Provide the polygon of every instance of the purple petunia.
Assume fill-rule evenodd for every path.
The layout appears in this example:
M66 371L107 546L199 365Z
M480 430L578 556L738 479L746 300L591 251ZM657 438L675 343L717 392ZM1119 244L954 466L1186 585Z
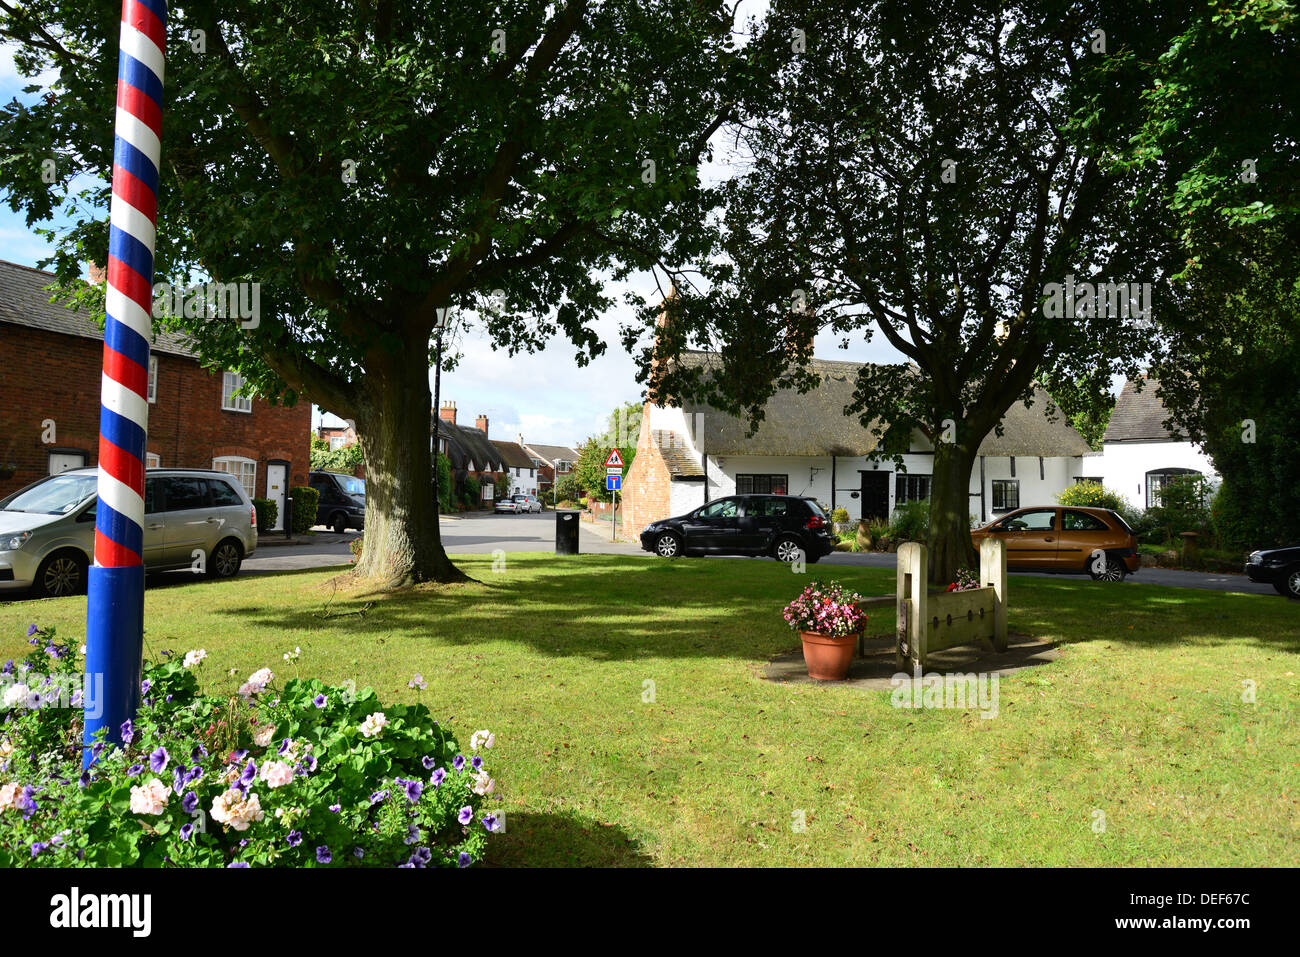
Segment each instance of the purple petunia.
M147 695L152 685L151 681L148 679L144 679L141 683L141 695Z
M334 813L339 813L341 810L341 805L337 803L329 806L329 810Z
M458 867L463 868L468 867L472 861L470 855L466 852L462 851L459 855L458 860Z
M164 772L169 760L169 755L164 747L160 746L149 755L149 765L151 770L155 773L160 774Z
M493 813L488 813L481 818L482 823L487 831L494 832L498 830L500 826L499 820Z
M131 765L127 770L128 777L133 777L139 774L143 769L143 765L138 763Z
M380 790L372 793L370 796L370 803L372 806L385 800L389 794L388 790Z
M191 823L187 823L180 828L179 835L182 841L188 841L192 835L194 830L194 825Z
M332 859L330 848L326 845L316 847L316 861L321 864L329 864Z
M232 761L237 762L242 761L247 755L249 753L247 749L240 749L232 752Z
M181 794L187 782L184 768L178 765L174 771L172 789L175 794Z
M481 756L475 755L471 761L472 766L475 770L479 770L482 766L483 760Z
M469 806L465 806L458 812L458 820L460 824L465 825L469 824L473 817L473 809Z
M91 747L91 751L92 757L98 759L102 754L106 746L104 741L96 741Z
M0 674L9 674L13 673L14 667L14 663L12 659L8 659L0 670Z
M247 869L251 866L246 862L233 862L226 867L229 869Z
M359 846L355 846L353 851L354 855L357 859L363 859L365 855L363 848Z
M31 856L34 858L44 851L50 846L48 842L34 842L31 846Z
M430 782L434 788L438 787L445 778L447 773L444 768L437 768L430 777Z
M120 727L121 738L124 744L131 744L134 738L134 728L131 720L127 719Z
M182 799L181 806L183 811L188 814L193 814L199 805L199 799L195 791L191 791L186 793Z
M406 838L404 838L404 843L408 845L416 843L420 838L420 830L418 826L414 824L408 825L408 832Z
M91 776L89 770L85 770L79 778L79 786L84 787L88 785L91 781Z
M35 634L39 630L37 625L33 623L29 627L27 631L27 636L30 637Z
M431 756L426 756L421 759L423 765L426 770L431 770L435 767L437 762L435 758Z
M201 744L198 744L192 751L191 756L191 760L195 762L200 761L202 757L207 757L209 753L205 747Z
M286 840L291 847L296 847L300 845L302 841L302 833L296 830L291 830L287 836Z
M323 693L318 695L312 700L316 708L321 709L327 705L328 701L327 697Z
M453 768L458 771L463 770L467 759L462 755L458 754L453 761Z
M277 749L277 754L285 754L289 749L292 742L291 738L284 738Z
M403 782L406 797L413 803L418 802L423 791L423 783L417 780L410 780Z
M239 783L246 787L256 781L258 770L254 761L250 759L247 763L239 778Z

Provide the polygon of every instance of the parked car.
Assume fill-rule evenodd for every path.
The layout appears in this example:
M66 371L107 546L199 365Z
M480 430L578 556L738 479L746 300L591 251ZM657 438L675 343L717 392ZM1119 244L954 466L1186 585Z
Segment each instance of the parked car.
M366 497L365 480L347 474L324 471L311 471L309 475L309 485L320 493L315 524L331 527L336 533L343 534L349 528L364 530Z
M1135 573L1140 566L1136 540L1132 531L1119 514L1109 509L1090 507L1041 506L1018 509L971 531L976 547L985 537L994 537L1005 542L1008 568L1067 573L1088 573L1095 581L1123 581L1127 574Z
M517 507L517 511L533 513L540 513L543 509L540 501L537 497L530 494L517 494L512 497Z
M1248 557L1245 567L1246 574L1252 581L1271 584L1280 594L1295 599L1300 599L1300 545L1280 548L1253 551Z
M186 568L202 569L209 577L231 577L238 572L244 558L254 553L257 541L256 511L239 481L225 472L191 469L148 469L146 474L143 558L147 572ZM32 589L37 597L73 595L84 591L94 551L98 469L84 467L44 478L0 501L0 592Z
M801 497L763 494L726 497L710 503L682 516L660 520L650 524L640 533L642 548L667 558L701 553L770 556L791 563L802 555L806 562L814 563L834 549L829 518L815 500Z
M515 513L519 511L519 506L513 497L508 497L497 500L494 507L494 512L509 513Z

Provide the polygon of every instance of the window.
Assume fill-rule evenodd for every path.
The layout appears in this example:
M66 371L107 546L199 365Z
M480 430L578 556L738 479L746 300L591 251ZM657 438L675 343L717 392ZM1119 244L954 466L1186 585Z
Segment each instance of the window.
M1088 483L1103 484L1103 478L1099 476L1081 476L1074 479L1075 484Z
M1146 473L1146 508L1160 507L1162 492L1172 479L1189 475L1201 475L1197 470L1181 468L1167 468Z
M159 512L159 483L163 480L152 478L147 478L145 485L145 511L147 514Z
M777 498L752 500L751 507L747 508L747 514L759 515L767 517L785 517L792 513L790 500Z
M222 388L222 409L231 411L252 412L252 401L250 397L236 394L239 389L243 387L245 381L243 377L237 373L229 372L224 372Z
M1005 531L1052 531L1055 527L1055 509L1050 509L1028 511L1007 519L1002 526Z
M156 468L161 466L160 456L156 453L146 453L146 468Z
M340 435L333 435L328 439L330 451L337 451L343 447L344 440L344 436Z
M1062 512L1062 527L1064 531L1109 531L1108 526L1098 518L1083 512L1067 509Z
M1019 508L1019 485L1018 480L992 480L992 511L1007 511Z
M788 475L738 474L736 478L736 490L738 494L772 494L783 495L788 494Z
M896 473L896 505L911 501L924 500L930 498L931 475Z
M228 506L243 506L243 500L233 486L228 482L217 480L208 480L207 484L211 494L213 506L221 507Z
M205 508L207 504L207 483L204 479L189 477L169 477L165 480L165 503L167 512Z
M157 357L153 355L149 356L147 398L149 403L154 403L156 399L157 371Z
M213 466L214 470L228 473L237 478L243 486L245 491L250 498L255 497L256 473L256 462L251 459L234 456L213 459Z
M705 507L699 513L700 518L733 518L737 515L738 507L738 501L733 498L720 500Z

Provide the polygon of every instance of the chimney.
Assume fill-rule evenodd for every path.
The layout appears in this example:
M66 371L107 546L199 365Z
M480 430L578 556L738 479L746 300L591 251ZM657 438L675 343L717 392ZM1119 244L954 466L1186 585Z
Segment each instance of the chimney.
M517 443L522 449L524 446L524 441L521 432L517 436Z
M817 331L818 321L817 315L813 307L805 302L802 308L793 305L786 320L785 335L785 352L788 358L797 362L803 362L812 358L814 345L813 341Z
M456 407L454 401L444 401L439 413L441 420L448 422L454 425L456 424Z
M489 421L487 416L481 414L476 417L476 428L482 431L486 438L488 431L488 427Z
M677 297L678 292L674 281L663 301L656 321L651 366L647 384L647 401L664 407L670 403L668 397L661 395L658 387L659 371L662 364L668 361L668 357L662 354L662 337L668 333L671 321L669 315L669 300Z
M86 264L88 271L90 283L96 285L102 285L106 283L107 277L107 270L91 259Z

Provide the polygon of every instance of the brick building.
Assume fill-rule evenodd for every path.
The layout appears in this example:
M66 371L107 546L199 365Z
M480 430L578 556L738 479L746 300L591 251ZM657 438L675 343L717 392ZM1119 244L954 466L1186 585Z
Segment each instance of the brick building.
M49 301L51 294L44 289L55 280L52 274L0 260L0 496L4 496L48 474L97 463L103 331L86 315ZM236 373L211 372L201 366L195 352L178 336L159 332L152 343L149 376L148 466L215 468L236 475L252 497L279 499L281 522L288 487L308 484L311 405L305 401L288 408L232 394L243 384Z

